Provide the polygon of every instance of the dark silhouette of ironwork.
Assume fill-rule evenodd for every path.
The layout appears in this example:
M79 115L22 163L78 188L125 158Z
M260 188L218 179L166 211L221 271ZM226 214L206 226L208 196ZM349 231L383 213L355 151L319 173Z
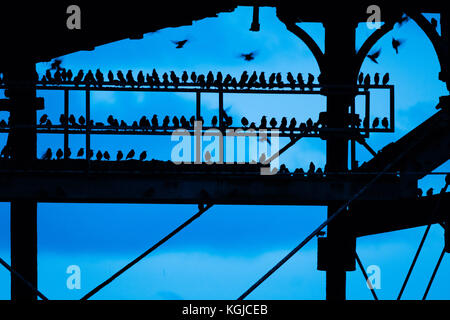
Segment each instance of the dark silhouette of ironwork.
M0 5L0 29L4 30L0 55L0 89L5 89L6 99L0 100L0 110L10 112L9 120L0 120L0 132L8 134L8 140L1 153L0 172L4 183L0 184L0 200L11 202L11 267L0 258L0 263L11 272L11 295L13 300L30 301L46 297L37 290L37 202L182 203L202 204L197 214L85 296L86 300L174 235L214 204L269 204L324 205L328 207L328 219L238 298L244 299L315 236L319 236L318 269L326 271L326 297L330 300L344 300L346 296L346 272L355 270L357 262L367 280L362 264L356 253L356 237L422 226L427 228L399 295L400 300L431 224L439 224L445 228L445 245L423 297L427 296L445 252L450 250L448 236L450 197L446 187L438 194L418 192L417 182L449 159L449 96L440 97L436 113L402 138L377 152L365 141L372 133L395 132L394 85L390 83L389 74L364 75L359 71L366 57L377 63L382 59L382 50L376 47L377 42L394 28L410 19L420 27L432 44L441 68L438 78L450 88L450 78L448 45L450 34L448 9L442 2L430 0L422 3L378 1L384 23L370 35L357 51L355 44L355 31L358 24L367 21L367 6L374 4L365 0L323 5L317 2L230 0L205 4L177 3L177 12L183 13L182 17L174 13L173 3L161 3L151 11L141 9L141 3L129 0L126 5L99 1L83 4L84 17L81 30L69 30L66 25L66 8L73 3L65 1L50 4L32 3L23 11L22 5L9 2ZM37 75L35 64L82 50L92 50L97 46L124 39L141 39L143 34L167 27L176 27L232 10L239 6L253 6L251 32L260 30L259 8L265 6L276 7L277 16L287 29L305 43L317 61L320 74L260 74L244 72L240 75L181 73L145 74L137 70L104 73L100 70L71 70L62 68L60 60L55 60L45 75ZM202 134L213 127L223 133L227 130L239 130L256 135L271 129L291 139L278 153L256 164L174 164L168 161L147 160L147 153L135 154L133 150L121 150L116 156L102 150L91 150L91 135L170 135L180 127L193 134L195 120L203 123ZM130 125L112 116L107 119L91 119L91 98L92 91L187 92L196 93L196 115L168 115L162 119L142 117ZM243 119L232 119L223 107L224 94L272 94L321 95L326 97L326 110L315 119L261 119L259 124ZM316 136L326 141L326 168L318 168L312 163L306 172L298 167L293 173L282 165L276 174L267 176L260 174L271 162L301 139ZM45 101L35 95L41 89L64 91L64 106L59 121L46 115L37 120L36 111L45 109ZM370 93L374 90L389 90L389 113L380 118L370 118ZM36 151L37 134L63 134L65 144L56 150L48 149L39 160ZM211 125L204 123L201 111L202 93L217 93L219 107ZM325 30L325 45L323 51L309 34L302 29L299 22L321 22ZM85 112L77 118L70 113L69 96L72 91L85 91ZM360 166L356 160L355 143L365 147L374 157ZM74 134L85 135L85 146L78 151L69 149L69 137ZM424 13L440 13L441 34L436 31L437 22L426 20ZM355 96L365 97L364 116L355 112ZM189 38L175 41L176 51L190 45ZM258 58L254 51L242 54L244 60ZM367 225L365 218L373 212L379 218ZM432 216L428 215L429 208L435 208ZM396 51L401 43L393 41ZM248 183L252 188L241 188Z

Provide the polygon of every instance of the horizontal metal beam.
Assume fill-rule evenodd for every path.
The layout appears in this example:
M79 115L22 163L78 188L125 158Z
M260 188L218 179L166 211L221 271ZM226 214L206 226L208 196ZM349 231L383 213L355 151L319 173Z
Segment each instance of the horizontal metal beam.
M27 171L4 170L0 175L0 201L10 201L14 199L31 199L41 202L129 203L194 203L209 202L219 204L304 205L326 205L331 201L341 201L348 200L365 185L372 176L347 177L337 176L277 174L272 176L261 175L259 165L250 165L256 169L249 171L239 171L233 168L237 165L173 165L172 169L168 169L163 166L151 166L151 162L125 161L118 163L98 161L91 161L88 169L86 160L67 160L71 162L83 163L84 169L68 171L57 168L66 160L48 161L54 169ZM361 197L362 200L375 200L382 199L397 200L413 197L416 193L416 186L404 183L397 176L385 176ZM68 168L75 168L72 163Z
M445 193L441 198L437 212L432 214L440 195L427 196L408 200L397 200L359 201L355 201L350 207L349 213L352 218L353 227L358 237L364 236L424 226L430 224L441 223L450 212L450 193Z

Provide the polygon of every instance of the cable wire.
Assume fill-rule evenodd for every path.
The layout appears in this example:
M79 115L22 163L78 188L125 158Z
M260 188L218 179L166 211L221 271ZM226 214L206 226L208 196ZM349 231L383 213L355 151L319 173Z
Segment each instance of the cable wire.
M1 258L0 259L0 264L4 266L7 270L19 279L30 288L43 300L44 300L48 301L49 299L43 294L19 273L13 269L12 268L10 265Z
M397 298L397 300L400 300L408 282L411 274L414 268L421 251L424 243L426 239L432 224L433 223L429 223L427 226L415 255L409 269L401 288L401 289ZM439 197L433 210L430 216L430 221L432 221L438 210L440 203L440 201L442 197ZM442 196L446 191L448 187L448 186L447 182L444 187L444 188L441 189L440 195Z
M208 204L202 208L194 215L179 226L154 245L139 256L126 265L106 280L99 285L93 289L79 300L87 300L126 271L129 269L145 257L167 241L192 222L198 218L209 209L214 205Z
M361 270L366 281L367 286L368 285L371 292L375 300L379 300L373 287L364 268L360 259L356 251L355 252L355 257L358 264Z
M434 270L428 284L423 297L422 300L426 300L426 298L430 289L436 274L442 261L443 257L445 253L445 247L444 247L439 258Z

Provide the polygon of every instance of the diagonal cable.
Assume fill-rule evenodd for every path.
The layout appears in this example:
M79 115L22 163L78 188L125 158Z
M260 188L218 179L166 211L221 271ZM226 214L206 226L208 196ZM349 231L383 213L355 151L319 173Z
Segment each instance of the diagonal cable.
M159 241L150 248L119 270L114 274L106 280L86 294L86 295L81 298L81 300L87 300L118 277L137 263L149 254L155 250L170 239L180 231L190 224L192 222L198 218L209 209L214 205L208 204L201 208L198 212Z
M417 145L425 139L422 136L413 143L405 150L393 160L387 164L383 170L381 171L371 180L362 188L350 199L336 211L330 216L310 234L296 247L283 258L272 268L239 297L237 300L243 300L260 285L276 271L293 256L333 220L343 211L355 200L358 198L378 180L382 176L389 170L393 167L392 166Z
M368 285L375 300L379 300L371 283L366 272L362 263L358 255L355 250L355 254L356 260L362 272L367 284Z
M26 285L30 288L43 300L49 300L46 296L39 291L36 287L27 280L19 273L13 269L12 268L10 265L1 258L0 259L0 264L4 266L7 270L19 279Z
M411 274L414 268L421 251L428 234L431 227L432 223L429 223L427 226L420 243L414 257L407 274L403 283L401 289L397 298L397 300L400 300L408 282ZM447 182L444 187L444 188L441 189L440 195L430 216L430 221L433 221L432 220L437 213L440 203L440 201L442 197L445 193L448 187L448 186Z
M426 300L426 298L433 282L436 274L438 270L444 256L445 252L445 247L444 247L439 258L434 270L430 279L423 297L422 300Z

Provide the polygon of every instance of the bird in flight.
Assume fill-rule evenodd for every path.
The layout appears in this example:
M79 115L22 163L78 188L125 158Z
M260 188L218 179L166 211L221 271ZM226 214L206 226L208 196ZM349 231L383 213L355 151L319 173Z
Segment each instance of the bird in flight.
M172 44L173 42L176 46L176 50L177 49L183 48L186 43L187 43L188 39L184 39L186 40L177 41L173 41L172 39Z
M241 56L239 57L244 58L245 61L250 61L254 59L256 54L258 53L255 51L248 53L243 53L239 55Z
M392 38L392 46L396 52L396 54L398 54L398 50L399 46L403 44L404 42L404 40L403 40Z
M370 54L366 56L374 62L374 63L378 64L377 58L380 56L381 50L382 49L378 49L377 51L371 54Z

